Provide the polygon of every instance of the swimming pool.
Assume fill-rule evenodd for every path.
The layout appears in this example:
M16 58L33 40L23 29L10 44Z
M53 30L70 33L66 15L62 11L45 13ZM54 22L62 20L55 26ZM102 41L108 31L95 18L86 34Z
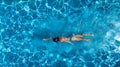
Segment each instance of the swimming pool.
M120 67L120 18L120 0L0 0L0 67ZM74 42L73 41L74 45L70 45L66 43L56 43L50 40L51 41L43 41L42 39L44 38L60 36L70 36L73 34L82 34L85 33L90 33L96 35L93 37L86 37L91 39L91 41L89 42L82 41L78 42Z

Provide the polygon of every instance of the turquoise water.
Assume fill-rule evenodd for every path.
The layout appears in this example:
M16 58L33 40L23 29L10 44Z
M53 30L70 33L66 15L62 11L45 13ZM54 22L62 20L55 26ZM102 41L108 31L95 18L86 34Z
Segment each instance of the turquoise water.
M120 0L0 0L0 67L120 67L120 14ZM70 36L73 34L82 34L84 33L90 33L96 35L93 37L86 37L84 38L89 38L92 40L89 42L82 41L78 42L74 42L73 41L74 45L72 45L65 43L56 43L50 40L51 41L43 41L42 39L44 38L60 36Z

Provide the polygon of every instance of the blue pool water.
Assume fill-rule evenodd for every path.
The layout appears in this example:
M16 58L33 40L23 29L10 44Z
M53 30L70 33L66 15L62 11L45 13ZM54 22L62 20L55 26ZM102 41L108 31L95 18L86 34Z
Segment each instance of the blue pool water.
M0 67L120 67L120 0L0 0ZM85 37L91 39L91 41L89 42L82 41L78 42L74 42L73 41L74 45L72 45L65 43L56 43L50 40L51 41L43 41L42 39L44 38L60 36L70 36L73 34L82 34L85 33L90 33L96 35L93 37Z

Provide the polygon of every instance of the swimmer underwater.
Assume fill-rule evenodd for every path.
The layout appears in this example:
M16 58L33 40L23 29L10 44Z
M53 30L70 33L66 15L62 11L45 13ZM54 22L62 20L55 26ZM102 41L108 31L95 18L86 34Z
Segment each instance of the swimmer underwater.
M48 38L44 38L42 39L46 41L47 40L52 40L54 42L65 42L73 45L74 44L70 41L79 41L83 40L86 41L90 41L90 39L84 38L82 37L87 36L94 36L94 34L84 34L76 35L74 33L72 37L62 37L64 36L60 37Z

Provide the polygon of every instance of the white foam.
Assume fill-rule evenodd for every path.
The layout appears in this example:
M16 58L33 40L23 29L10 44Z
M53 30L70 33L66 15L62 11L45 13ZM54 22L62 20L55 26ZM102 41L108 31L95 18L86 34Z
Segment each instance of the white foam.
M111 36L111 32L109 30L106 34L106 37L110 37Z
M106 34L107 35L104 37L109 38L115 33L117 33L113 30L109 30Z
M120 47L117 47L116 45L116 50L115 48L114 52L119 53L120 53Z
M115 27L120 28L120 22L116 22L118 23L115 23Z
M114 38L115 40L120 41L120 35L116 35Z

